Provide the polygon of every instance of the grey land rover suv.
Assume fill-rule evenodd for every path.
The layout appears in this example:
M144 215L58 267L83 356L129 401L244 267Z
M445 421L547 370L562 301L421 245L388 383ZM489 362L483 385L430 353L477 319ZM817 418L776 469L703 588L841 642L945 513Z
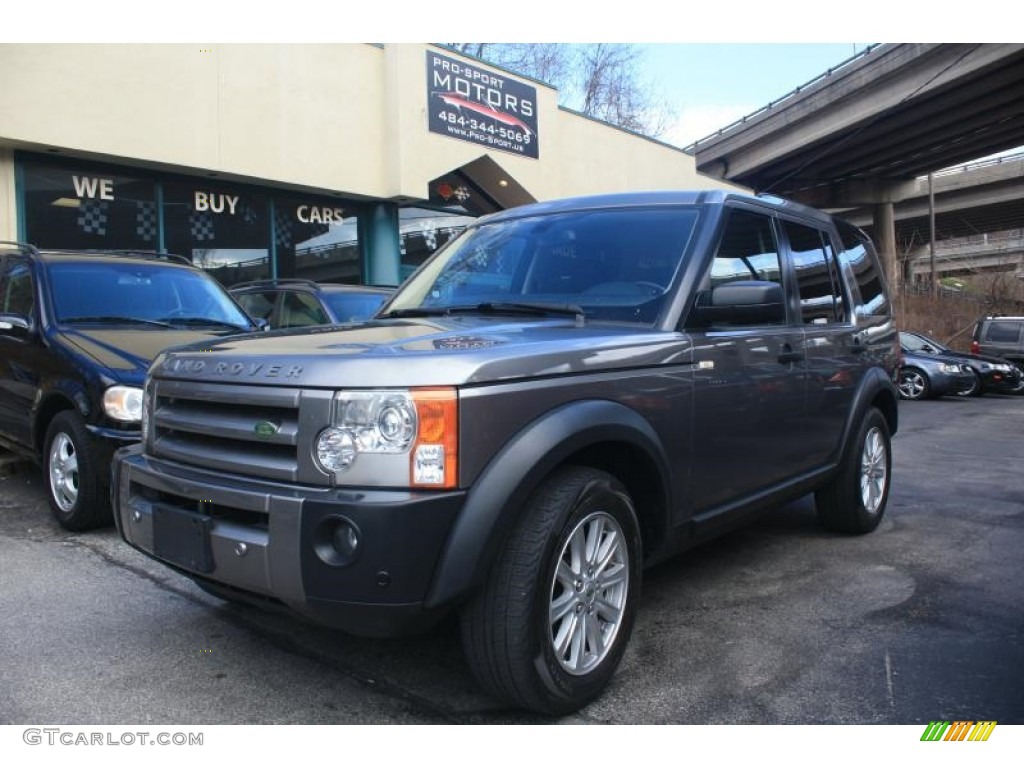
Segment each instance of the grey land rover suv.
M890 438L896 431L898 341L876 252L863 233L820 212L781 200L715 191L611 195L536 204L482 218L423 265L367 324L281 332L169 351L155 359L145 383L142 444L119 452L114 463L116 520L124 540L226 599L277 603L325 624L372 637L416 630L458 611L467 661L483 687L503 701L542 713L568 714L600 695L623 656L634 623L643 569L751 519L751 515L812 492L825 528L859 535L876 529L885 510L892 476Z

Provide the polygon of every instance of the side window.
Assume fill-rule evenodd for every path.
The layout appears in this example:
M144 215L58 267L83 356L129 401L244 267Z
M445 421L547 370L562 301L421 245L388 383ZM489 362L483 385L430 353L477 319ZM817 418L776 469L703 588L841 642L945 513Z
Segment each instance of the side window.
M701 294L698 298L698 305L710 297L710 292L724 285L741 281L763 281L781 284L782 280L779 251L771 217L743 210L730 210L727 215L725 226L710 267L701 284ZM766 322L780 324L786 321L784 306L780 306L778 316ZM686 325L697 326L702 324L695 313L688 321ZM755 324L763 325L766 321L761 317Z
M259 292L239 295L235 297L237 301L244 311L251 317L255 319L262 319L269 322L274 308L275 292Z
M34 285L30 265L26 260L18 258L9 258L6 263L0 276L0 313L28 317L32 315L35 302L34 293Z
M789 243L793 266L798 285L802 318L805 324L825 324L834 323L841 319L843 301L831 255L831 249L826 247L827 237L818 229L784 220L783 225Z
M1009 321L992 321L989 325L986 334L986 340L999 343L1016 343L1020 335L1021 328L1024 327L1021 323Z
M278 327L282 328L299 327L326 324L330 322L326 313L313 296L305 293L290 291L285 293L280 313L280 319Z
M856 286L860 301L855 301L855 315L860 316L867 316L879 314L888 314L889 304L874 247L866 237L855 228L841 220L836 224L842 241L842 249L838 257L844 269L848 270Z

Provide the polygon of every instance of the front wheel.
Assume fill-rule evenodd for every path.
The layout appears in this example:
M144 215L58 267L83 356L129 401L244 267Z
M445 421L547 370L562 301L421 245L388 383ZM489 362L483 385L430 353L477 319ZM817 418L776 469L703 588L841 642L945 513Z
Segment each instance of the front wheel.
M904 368L898 372L898 390L901 397L908 400L924 400L931 396L931 388L927 377L924 372L916 368Z
M586 467L570 467L556 472L535 492L481 589L462 613L462 637L468 664L482 686L497 698L519 707L547 714L562 715L576 711L602 692L621 660L634 624L640 584L641 542L631 498L618 481L607 473Z
M61 411L50 422L45 438L43 458L44 472L49 501L53 514L62 527L72 531L82 531L109 524L112 519L107 490L109 483L109 464L101 448L89 433L81 417L73 411Z
M971 374L972 380L971 385L955 394L965 397L980 397L983 393L983 385L980 377L977 372L972 370Z
M891 476L891 444L888 423L877 408L869 408L845 453L837 472L829 482L815 493L818 519L826 529L844 533L863 534L873 531L881 522L889 495Z

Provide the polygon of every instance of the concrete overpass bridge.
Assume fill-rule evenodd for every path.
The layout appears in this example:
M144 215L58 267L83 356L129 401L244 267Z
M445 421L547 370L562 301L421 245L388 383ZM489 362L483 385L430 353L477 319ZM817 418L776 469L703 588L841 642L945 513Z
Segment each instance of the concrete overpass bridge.
M690 146L700 172L763 192L778 194L822 208L837 210L856 208L869 210L873 232L894 284L899 284L896 204L921 197L919 177L979 158L1024 146L1024 44L888 44L873 46L755 113ZM1024 228L1024 203L1014 204L1014 182L1009 182L998 200L975 206L974 223L1006 229ZM942 224L954 232L955 214L946 218ZM998 184L983 184L992 192ZM921 219L909 213L904 220Z

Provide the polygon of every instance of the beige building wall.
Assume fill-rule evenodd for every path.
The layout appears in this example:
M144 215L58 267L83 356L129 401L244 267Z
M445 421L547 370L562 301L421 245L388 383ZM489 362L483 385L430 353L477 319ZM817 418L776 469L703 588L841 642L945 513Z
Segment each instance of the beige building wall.
M427 198L430 181L486 154L536 199L623 190L728 186L696 174L694 159L680 150L559 109L554 88L524 80L537 89L540 159L531 159L428 132L426 61L428 51L459 59L450 51L420 44L220 45L0 44L0 195L0 237L11 239L14 235L12 149L22 149L200 175L362 198L409 201Z

